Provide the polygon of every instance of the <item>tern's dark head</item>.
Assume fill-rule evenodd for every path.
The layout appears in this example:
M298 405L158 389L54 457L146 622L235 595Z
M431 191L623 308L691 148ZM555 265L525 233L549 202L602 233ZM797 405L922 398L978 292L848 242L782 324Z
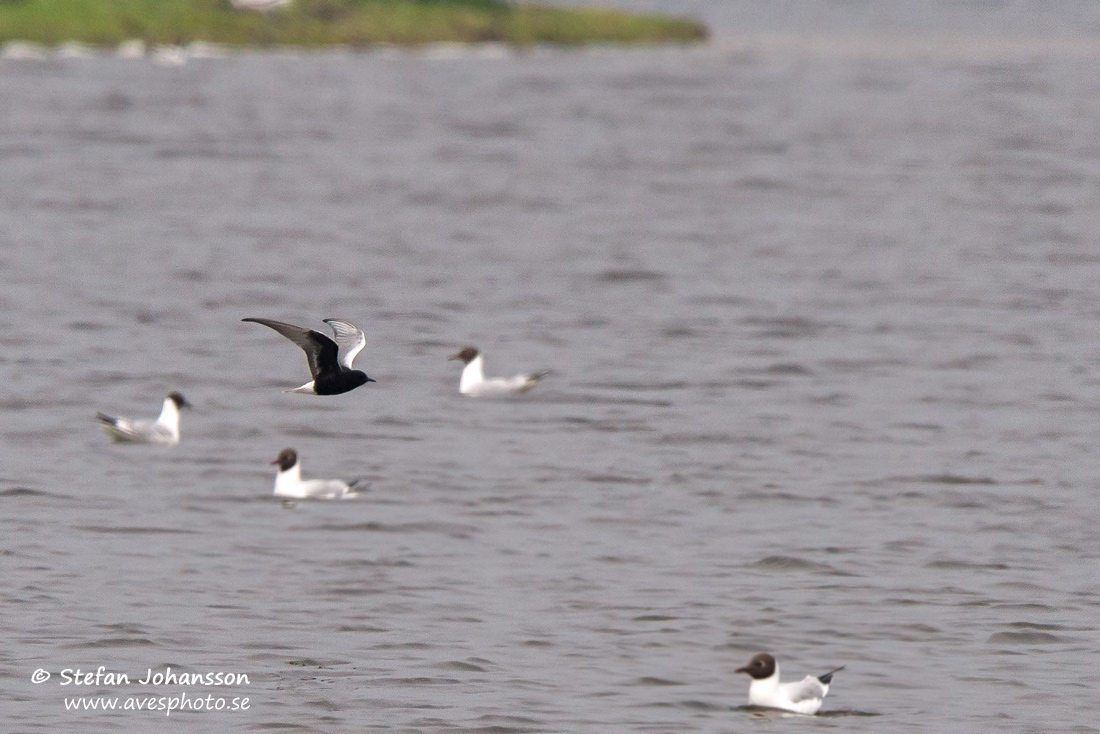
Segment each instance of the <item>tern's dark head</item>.
M449 358L449 360L460 360L464 362L464 364L468 364L479 356L479 350L475 347L471 346L467 346Z
M374 379L369 377L366 373L361 370L351 370L344 373L343 379L350 387L346 388L349 390L369 382L377 382Z
M189 403L180 392L173 391L167 397L175 403L177 409L181 409L185 407L192 407L190 403Z
M762 653L753 657L748 665L737 669L735 672L745 673L755 680L759 680L768 678L775 674L776 668L776 661L770 654Z
M277 458L270 463L273 465L278 465L281 472L282 471L286 471L293 467L297 462L297 455L295 450L291 448L286 448L280 452Z

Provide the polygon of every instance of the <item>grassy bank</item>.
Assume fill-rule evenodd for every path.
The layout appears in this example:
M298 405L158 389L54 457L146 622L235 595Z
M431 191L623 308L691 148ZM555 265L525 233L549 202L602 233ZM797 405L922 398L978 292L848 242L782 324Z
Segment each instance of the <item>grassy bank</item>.
M691 20L657 15L633 14L605 8L557 8L513 3L508 0L295 0L290 6L265 13L234 9L228 0L0 0L0 43L15 40L52 44L73 41L102 46L116 45L128 39L140 39L150 44L183 44L199 41L246 46L291 46L308 47L338 44L365 46L382 43L409 45L448 41L471 42L497 41L520 45L547 43L551 44L684 42L704 39L705 27Z

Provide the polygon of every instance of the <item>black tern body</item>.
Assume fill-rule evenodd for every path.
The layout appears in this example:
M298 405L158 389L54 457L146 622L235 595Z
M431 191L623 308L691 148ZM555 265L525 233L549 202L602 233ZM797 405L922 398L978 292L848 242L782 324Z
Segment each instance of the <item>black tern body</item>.
M247 317L241 321L258 323L276 331L296 344L305 352L313 380L288 392L324 395L334 395L348 392L368 382L376 382L364 372L352 368L352 362L366 344L364 333L350 323L335 319L324 319L334 332L334 338L311 329L269 319Z

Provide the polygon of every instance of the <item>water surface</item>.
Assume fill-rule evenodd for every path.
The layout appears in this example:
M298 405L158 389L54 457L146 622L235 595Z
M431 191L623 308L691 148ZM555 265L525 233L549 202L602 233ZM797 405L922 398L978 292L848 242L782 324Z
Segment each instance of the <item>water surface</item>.
M151 731L162 712L65 712L65 696L150 693L132 686L59 687L63 668L248 672L251 684L218 693L251 697L247 713L173 713L187 730L599 732L742 731L764 726L900 732L943 730L1097 731L1096 712L1079 701L1097 690L1100 535L1096 486L1100 388L1098 214L1100 55L1027 37L977 53L782 42L766 36L695 49L548 53L239 55L172 66L110 58L0 62L0 379L2 624L0 696L13 729ZM359 364L379 382L330 400L281 393L305 380L305 360L291 343L239 318L261 316L320 327L323 317L348 318L368 333ZM759 719L742 710L749 680L732 672L763 649L779 656L788 677L845 665L818 720ZM173 388L196 404L173 451L112 445L94 428L95 411L151 416ZM458 365L445 358L466 342L481 346L494 373L552 367L556 374L520 401L475 401L457 395ZM369 477L371 492L351 502L282 504L272 499L272 458L287 445L299 450L307 476ZM31 685L36 668L54 673L50 683Z

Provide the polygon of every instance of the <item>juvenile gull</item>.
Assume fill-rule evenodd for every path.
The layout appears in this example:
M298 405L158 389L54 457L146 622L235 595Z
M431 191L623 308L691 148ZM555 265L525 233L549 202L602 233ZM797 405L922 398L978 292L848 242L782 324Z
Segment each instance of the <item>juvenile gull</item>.
M749 664L736 670L748 674L752 679L749 691L749 705L785 710L802 714L815 714L820 708L824 698L828 692L833 675L846 667L842 666L820 676L808 676L801 681L781 683L779 677L779 667L774 657L764 652L753 657Z
M459 390L461 394L475 397L524 393L536 385L542 378L551 373L550 370L521 374L507 378L496 377L487 379L484 373L483 357L476 347L468 346L448 358L452 360L462 360L465 365L461 375Z
M297 388L285 392L325 395L333 395L348 392L368 382L376 382L363 372L352 368L353 361L366 344L364 333L350 323L335 319L324 319L334 332L334 339L314 330L268 319L247 317L241 321L258 323L276 331L296 344L305 352L313 380Z
M180 392L172 392L164 400L161 413L155 421L144 419L135 420L123 417L115 417L99 412L96 416L101 428L117 442L149 444L171 446L178 444L180 440L180 409L191 406Z
M343 499L355 497L358 493L353 491L360 483L360 479L350 482L334 479L317 479L303 480L301 476L301 468L295 449L285 448L271 464L278 466L278 472L276 476L274 492L276 496L292 498Z

